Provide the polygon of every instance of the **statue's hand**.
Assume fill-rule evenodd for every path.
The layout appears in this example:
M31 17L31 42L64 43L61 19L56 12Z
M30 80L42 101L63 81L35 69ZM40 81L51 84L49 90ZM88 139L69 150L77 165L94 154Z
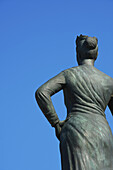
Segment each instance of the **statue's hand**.
M56 136L58 139L59 141L60 139L61 130L64 124L65 124L65 119L64 121L60 121L60 122L56 124L55 129Z

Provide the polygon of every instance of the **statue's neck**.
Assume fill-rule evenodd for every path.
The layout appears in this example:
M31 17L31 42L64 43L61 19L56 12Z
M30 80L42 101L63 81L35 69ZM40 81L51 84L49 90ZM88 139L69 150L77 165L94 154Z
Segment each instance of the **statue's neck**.
M80 65L89 65L94 66L94 60L92 59L85 59L78 64Z

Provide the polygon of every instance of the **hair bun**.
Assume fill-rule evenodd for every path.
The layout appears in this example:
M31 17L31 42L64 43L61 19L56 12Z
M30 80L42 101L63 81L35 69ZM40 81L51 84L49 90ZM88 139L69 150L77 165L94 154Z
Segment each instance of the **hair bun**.
M96 48L97 44L97 38L95 37L87 37L85 41L86 45L89 50L94 49Z

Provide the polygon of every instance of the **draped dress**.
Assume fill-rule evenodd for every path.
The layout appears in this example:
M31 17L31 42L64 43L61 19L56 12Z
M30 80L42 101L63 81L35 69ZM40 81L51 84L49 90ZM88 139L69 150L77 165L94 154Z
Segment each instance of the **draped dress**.
M59 74L51 79L40 87L37 91L37 101L41 109L48 120L53 127L59 120L51 100L51 96L58 92L58 91L63 90L64 95L64 99L65 105L67 109L67 116L66 121L62 128L60 136L60 148L61 158L62 170L113 170L113 137L112 133L105 116L105 110L108 104L113 93L113 79L107 75L97 69L93 66L87 65L80 65L80 66L67 69L63 71Z

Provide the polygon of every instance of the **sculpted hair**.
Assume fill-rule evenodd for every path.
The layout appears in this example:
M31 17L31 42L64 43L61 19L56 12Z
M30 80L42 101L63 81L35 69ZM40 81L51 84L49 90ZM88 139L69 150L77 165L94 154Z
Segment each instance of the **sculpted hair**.
M82 59L92 59L96 60L97 59L98 51L98 41L96 37L89 37L81 34L80 36L77 36L76 41L76 50L77 54L79 54Z

